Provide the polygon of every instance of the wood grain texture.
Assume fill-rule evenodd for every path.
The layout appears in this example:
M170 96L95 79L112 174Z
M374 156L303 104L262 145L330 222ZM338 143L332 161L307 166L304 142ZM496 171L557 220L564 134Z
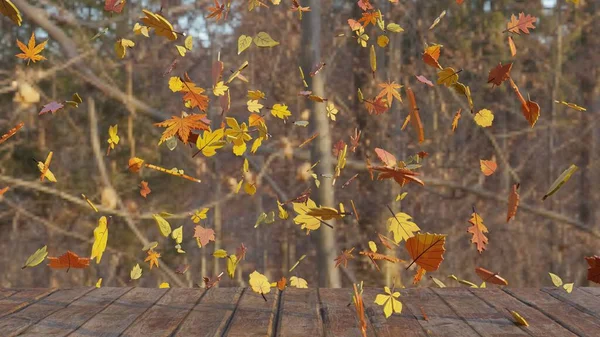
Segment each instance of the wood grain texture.
M178 331L173 335L177 337L203 337L222 336L233 315L241 295L244 290L243 288L211 288L205 292L199 303L195 306L180 325Z
M415 314L411 309L404 305L405 297L401 295L398 299L403 303L403 308L401 314L394 314L386 319L383 311L383 307L374 303L377 294L384 293L383 289L372 289L365 289L363 293L363 299L367 316L375 332L377 337L390 337L399 336L414 337L427 336L425 332L419 323Z
M279 290L272 290L266 295L267 301L265 302L262 296L254 292L250 289L246 289L241 297L230 324L227 328L226 332L226 336L233 337L245 337L272 336L274 325L278 308Z
M504 314L510 320L514 319L508 310L514 310L527 320L530 326L522 328L532 335L543 337L547 336L560 337L575 337L576 335L566 329L541 312L530 306L509 295L500 289L496 288L490 288L486 289L468 289L478 297L495 308L498 311Z
M543 313L571 332L581 336L595 336L600 329L600 320L579 310L573 306L559 300L553 297L549 294L537 289L503 289L504 291L523 302L535 308Z
M462 318L478 333L482 336L530 336L527 332L515 325L514 321L510 320L504 315L477 297L466 288L432 288L432 290L442 298L453 310L456 314Z
M548 293L552 296L575 307L579 310L584 312L597 318L600 318L600 298L594 296L590 296L590 294L578 288L574 288L571 293L567 293L563 288L543 288L542 291Z
M0 300L1 300L14 294L19 290L13 289L0 289Z
M141 316L124 332L122 336L139 337L159 337L163 336L168 337L173 333L195 305L204 293L204 289L181 289L173 288L168 291L159 301Z
M360 325L352 300L353 289L348 288L343 289L319 289L319 293L321 309L321 314L324 326L325 336L354 337L362 337ZM368 336L375 336L372 324L368 321ZM365 304L368 299L364 299Z
M77 329L70 337L87 337L91 336L100 337L117 337L125 330L140 316L144 313L151 307L166 293L168 289L150 288L134 288L109 305Z
M418 318L418 322L428 335L433 336L452 336L475 337L480 335L472 328L432 290L427 288L420 288L416 289L402 289L400 299L407 308Z
M283 337L323 336L323 329L321 319L319 313L319 302L317 288L304 289L300 289L289 287L281 293L279 313L279 319L277 325L277 332L276 336Z
M12 294L12 295L1 300L0 301L0 318L1 318L10 314L25 307L41 298L45 297L55 291L56 289L33 288L35 289L24 289Z
M132 288L119 288L103 287L94 290L74 301L64 309L59 310L43 319L23 332L20 336L53 336L51 337L65 336L74 331L80 326L122 295Z
M57 291L48 296L9 316L4 317L0 319L0 336L6 337L18 335L29 327L55 312L66 307L72 302L94 289L91 287L77 287L79 288L65 289Z

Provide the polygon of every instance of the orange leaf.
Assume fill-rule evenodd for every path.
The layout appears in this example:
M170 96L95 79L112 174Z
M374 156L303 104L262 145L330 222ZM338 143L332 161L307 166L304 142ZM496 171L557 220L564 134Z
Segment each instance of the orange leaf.
M356 284L353 284L354 294L353 298L356 312L360 323L362 336L367 337L367 320L365 317L365 310L362 295L362 284L361 287L361 291L359 292Z
M477 245L477 249L480 253L487 248L485 246L488 242L488 238L483 234L488 232L488 228L484 225L483 220L475 211L469 221L471 225L467 230L467 232L473 234L473 239L472 237L471 243L475 243Z
M375 148L375 152L379 159L387 166L392 166L390 167L396 166L397 162L397 160L395 156L387 151L380 148Z
M0 137L0 144L1 144L18 132L24 125L23 121L22 123L21 121L18 125L11 129L5 134Z
M28 60L28 65L30 61L34 62L47 59L43 56L38 54L44 50L47 40L37 45L36 46L35 39L35 35L33 31L27 46L23 43L17 39L17 44L19 48L24 53L16 54L17 57L23 59Z
M147 253L148 255L144 261L150 263L150 269L152 269L153 265L156 265L158 269L159 266L158 259L159 258L161 257L161 254L154 251L154 250L151 249L147 251Z
M485 176L489 176L493 174L496 170L497 168L497 164L494 158L490 159L492 160L480 160L480 168L482 172Z
M354 257L351 252L355 249L354 247L349 250L345 250L338 256L333 260L336 262L335 267L337 267L342 264L345 269L349 260L354 259Z
M193 114L183 117L172 116L172 118L159 123L155 123L154 125L160 127L168 127L161 136L159 144L171 137L177 135L180 140L185 144L187 144L192 130L209 130L210 120L206 119L207 114Z
M455 115L452 122L452 131L454 132L458 125L459 120L461 117L461 113L462 109L459 109Z
M414 263L415 263L426 271L436 271L439 267L444 258L442 257L445 250L444 246L447 234L433 234L429 233L423 234L420 233L406 240L406 247L413 261L406 269L407 269Z
M511 36L509 34L508 38L508 42L511 53L511 56L515 56L517 52L516 46Z
M195 228L194 238L196 238L199 245L203 247L211 241L215 242L215 233L213 229L208 229L203 227L199 225L198 224Z
M418 135L419 143L423 142L425 138L424 133L423 125L420 118L419 109L417 106L416 100L413 92L410 88L406 88L406 90L409 100L411 106L410 113L410 121L413 128Z
M423 55L423 61L428 65L435 68L442 70L443 68L438 62L439 57L440 55L441 45L432 45L434 46L427 47L424 52Z
M510 71L512 67L512 63L510 63L503 65L500 63L496 67L489 72L488 79L487 83L492 83L497 86L501 85L501 83L507 80L510 76Z
M398 89L402 88L402 85L396 84L393 80L392 82L388 81L388 82L378 84L378 87L382 88L381 92L376 96L377 98L386 97L387 103L388 106L391 107L393 99L394 98L395 98L402 103L402 99L400 94L398 91Z
M387 103L383 100L383 97L377 97L371 101L367 100L364 100L365 106L367 109L369 114L371 115L373 114L378 115L382 114L387 111L389 107L388 107Z
M127 0L105 0L105 4L104 9L105 11L117 13L121 13L125 5L126 1Z
M144 181L142 181L141 184L140 194L145 198L147 197L147 195L151 193L151 190L148 185L148 182Z
M365 28L370 24L371 24L375 25L379 16L379 12L375 11L371 11L373 12L362 12L362 17L357 21L362 23Z
M283 291L286 287L287 283L287 279L284 277L283 277L278 281L277 282L277 288L281 291Z
M394 179L400 186L404 186L407 182L414 182L424 186L424 182L416 177L419 173L406 169L397 167L381 166L368 166L369 171L377 171L379 172L377 180Z
M81 258L76 254L70 251L68 251L59 257L48 257L49 262L48 267L56 269L62 269L67 268L67 273L70 268L77 268L79 269L88 267L90 263L90 258Z
M515 14L511 15L511 20L507 23L507 27L506 31L508 31L519 35L521 31L526 34L529 34L529 28L533 29L537 28L533 25L537 20L537 18L532 16L528 14L526 16L522 11L519 15L518 20Z
M587 280L597 283L600 283L600 256L596 256L586 257L585 258L588 263L589 267L588 269Z
M0 196L1 196L7 192L7 191L11 188L7 186L1 189L0 190Z
M522 112L532 128L533 128L537 121L540 115L540 106L535 102L529 100L524 104L522 104Z
M225 10L225 4L220 5L217 0L214 0L215 7L208 7L208 9L211 13L205 18L216 18L217 23L220 20L222 15Z
M480 278L485 282L486 282L499 285L504 285L504 286L508 285L508 282L503 278L497 274L483 268L480 267L475 269L475 271Z
M511 218L515 217L519 203L520 197L518 192L519 184L515 184L514 186L513 184L511 191L509 195L508 202L507 222L509 222Z
M413 285L415 285L419 283L426 272L427 271L420 266L418 266L417 271L413 279Z

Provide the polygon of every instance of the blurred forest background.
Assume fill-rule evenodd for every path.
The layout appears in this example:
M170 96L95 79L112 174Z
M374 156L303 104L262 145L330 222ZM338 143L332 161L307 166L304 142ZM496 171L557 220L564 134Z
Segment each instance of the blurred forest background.
M220 247L233 253L242 242L248 249L247 260L240 263L235 279L224 277L219 286L245 285L254 269L277 280L304 254L308 255L293 272L313 286L350 286L352 281L365 281L365 286L411 284L415 266L405 272L406 263L380 263L381 273L363 255L349 262L347 269L333 268L333 258L344 249L368 250L367 242L386 232L385 223L390 214L385 205L410 214L423 232L448 234L445 257L440 269L431 275L445 281L448 274L475 281L476 266L499 272L513 287L550 285L549 271L578 286L588 285L585 256L600 254L600 126L598 120L600 109L600 1L580 0L578 6L564 0L467 0L460 6L453 0L372 1L387 19L405 28L403 33L392 34L387 48L376 47L378 64L375 80L369 70L369 48L361 48L354 39L337 35L351 35L346 19L360 19L361 11L353 0L300 1L313 9L300 21L287 0L248 12L247 1L235 0L226 21L205 20L214 1L156 0L128 1L122 14L109 15L100 0L12 0L24 16L21 28L0 16L0 135L23 120L27 126L0 147L0 187L12 187L0 200L0 287L93 285L100 276L108 287L128 285L131 267L140 262L145 274L135 285L154 287L163 281L175 286L192 286L225 270L225 260L211 256ZM152 125L182 111L181 96L170 92L167 79L187 72L200 87L211 88L211 66L220 54L227 75L247 60L250 65L244 72L250 83L231 82L232 108L228 115L247 119L246 90L261 90L277 102L287 103L294 121L325 112L325 104L313 103L298 94L303 88L297 67L302 64L306 73L319 61L327 64L318 76L323 93L340 111L336 121L324 125L331 138L329 148L340 139L348 142L356 127L363 132L359 148L351 154L333 193L336 203L354 201L360 214L360 223L351 215L308 236L291 220L295 214L289 206L290 219L253 228L259 213L278 209L276 200L290 200L311 186L317 203L322 195L307 171L317 159L334 162L327 150L315 159L316 147L297 147L316 130L279 122L268 123L272 137L254 154L247 153L258 192L253 196L233 193L244 160L225 150L210 158L192 157L197 148L181 144L173 151L158 143L162 129ZM389 80L413 87L425 128L426 142L418 144L411 132L399 130L409 110L409 103L397 104L382 116L369 115L356 94L359 87L367 98L379 93L378 84ZM45 244L51 257L61 255L68 249L88 257L99 215L111 215L109 245L101 264L82 270L52 270L44 266L20 270L27 257ZM426 44L443 44L441 64L462 69L460 81L470 86L476 110L487 108L496 114L492 128L477 127L463 97L441 86L429 87L416 81L415 74L435 80L435 71L420 59ZM376 161L374 147L383 148L404 160L422 150L429 153L420 171L426 186L410 184L401 189L394 181L371 181L365 165L366 158ZM181 59L173 44L160 37L142 38L131 30L146 8L157 13L162 5L162 13L176 28L194 36L194 50ZM521 113L520 104L508 84L493 88L487 81L488 72L499 63L514 62L511 75L522 91L542 106L540 119L532 129ZM503 32L511 15L523 12L539 18L531 34L514 37L519 53L512 58ZM162 238L151 215L162 211L177 214L169 220L174 227L184 225L184 254L176 254L170 238ZM203 180L198 184L150 170L130 174L126 163L133 155L167 168L176 167ZM196 244L189 212L210 206L206 226L217 230L217 241L199 250ZM49 39L45 61L28 65L17 57L16 40L27 41L34 31L38 41ZM466 229L474 205L490 230L488 249L479 255ZM272 48L251 48L237 56L237 38L242 34L251 35L265 31L282 44ZM79 108L38 116L41 106L53 100L66 101L77 91L85 101ZM580 168L563 188L545 201L540 200L554 180L573 163ZM50 150L55 152L51 167L59 183L40 182L35 160L43 160ZM509 188L520 182L521 203L515 220L505 223ZM160 241L161 266L148 271L142 246L149 241ZM136 44L124 60L116 58L113 45L118 38L133 39ZM106 158L108 127L118 123L121 142ZM479 161L494 156L499 164L496 174L486 177L480 172ZM210 117L220 123L218 101L211 94ZM152 192L146 200L140 196L139 183L148 180ZM587 107L585 113L554 103L557 99ZM452 118L460 107L464 110L456 132L451 131ZM81 197L82 192L99 206L101 213L94 213ZM174 274L174 269L185 262L192 267L185 275ZM444 9L448 13L434 30L427 29ZM340 185L358 172L358 179L342 190ZM162 75L177 57L179 61L171 75ZM400 258L410 259L402 246L395 254ZM107 26L109 30L97 40L90 39ZM394 201L401 192L409 192L403 202ZM365 30L376 42L373 25ZM419 286L433 285L427 277Z

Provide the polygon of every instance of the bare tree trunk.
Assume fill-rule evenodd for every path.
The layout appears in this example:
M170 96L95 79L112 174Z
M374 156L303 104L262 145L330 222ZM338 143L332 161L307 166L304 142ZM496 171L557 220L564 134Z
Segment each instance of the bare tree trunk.
M325 105L309 101L308 107L311 111L310 125L313 132L319 132L319 136L313 141L311 149L311 162L321 161L316 168L319 175L333 175L332 143L328 119L324 111ZM341 278L339 272L334 266L334 260L337 254L335 235L336 230L323 226L316 232L317 238L317 259L320 287L341 287ZM310 0L310 6L312 11L304 16L302 24L302 38L303 42L302 65L306 73L310 72L313 65L321 61L321 0ZM329 180L325 180L318 190L317 200L320 205L333 207L335 203L334 190ZM307 77L307 82L314 95L324 96L325 86L325 79L322 73L312 77Z

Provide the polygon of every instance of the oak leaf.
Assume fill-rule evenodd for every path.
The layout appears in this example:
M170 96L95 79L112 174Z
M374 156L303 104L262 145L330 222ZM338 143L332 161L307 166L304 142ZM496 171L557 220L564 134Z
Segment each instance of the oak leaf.
M36 45L35 38L35 34L32 32L28 45L26 45L17 39L17 44L19 48L24 53L17 54L16 57L23 59L28 60L27 65L31 61L35 62L37 61L46 60L45 56L39 55L44 49L46 45L47 40L40 43Z
M185 144L187 144L193 130L210 130L209 125L211 121L206 118L207 114L193 114L181 117L173 116L172 118L159 123L155 123L154 125L160 127L165 127L167 128L163 133L159 141L159 145L171 137L176 135Z
M507 24L507 31L517 34L520 34L520 32L527 34L529 34L529 28L533 29L537 28L533 25L537 20L537 18L532 16L528 14L526 15L521 11L518 18L513 14L511 16L511 20Z
M488 239L484 233L488 233L488 228L484 225L483 220L480 215L475 212L473 212L471 218L468 222L472 225L467 229L467 232L472 234L473 236L470 243L475 243L480 254L486 248L486 244L488 243Z
M75 268L80 269L88 267L90 263L90 258L82 258L73 252L68 250L67 252L59 257L48 257L49 262L48 267L55 269L62 269L67 268L67 273L70 268Z

